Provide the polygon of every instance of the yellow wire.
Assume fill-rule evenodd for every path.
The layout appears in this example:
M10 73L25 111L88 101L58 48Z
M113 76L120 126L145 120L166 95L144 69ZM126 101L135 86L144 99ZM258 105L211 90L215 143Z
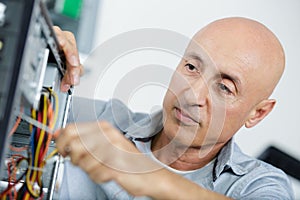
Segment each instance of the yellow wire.
M30 197L28 192L27 192L24 199L26 200L30 199L28 198Z
M32 184L30 184L30 176L32 169L28 169L26 176L26 183L27 187L30 192L38 197L35 193L32 188L31 189ZM36 112L33 108L32 111L32 118L36 120L37 119L36 114ZM31 155L30 157L29 155L29 166L30 166L32 162L32 157L35 155ZM27 193L25 197L26 200L26 196L30 195Z
M59 102L58 96L50 87L49 90L52 96L54 97L55 101L55 112L52 125L50 128L53 129L56 123L58 116L59 104L58 100Z
M44 139L45 134L45 130L41 129L40 137L39 138L35 153L34 160L34 168L39 168L38 163L39 157L38 159L40 152L42 143ZM33 188L32 188L34 181L36 178L37 174L37 170L33 170L33 174L31 179L31 183L32 183L28 188L28 189L32 195L33 194L36 197L40 196L39 195L37 192L36 194ZM44 97L43 100L44 103L43 108L43 118L42 122L45 126L47 123L47 108L46 103L47 105L47 100L45 96L42 97ZM29 179L28 177L27 181Z
M36 110L32 109L31 114L33 119L36 119ZM32 132L33 126L31 123L30 125L29 129L30 127L30 132Z
M45 162L44 157L45 157L48 150L49 144L50 146L51 139L51 135L48 135L48 136L44 149L44 151L41 158L44 160L40 160L40 166L39 166L41 169L44 168ZM38 182L41 187L42 185L42 173L43 173L42 171L38 171ZM47 101L44 108L45 109L48 111L48 108L52 106L51 105L50 101L48 106L48 101ZM47 119L46 121L46 126L47 124ZM52 90L49 87L50 91Z
M39 193L34 192L33 184L36 178L37 175L38 177L38 181L40 188L42 185L41 181L42 176L42 172L34 169L33 172L31 180L30 179L30 173L32 169L29 169L26 177L27 187L30 192L35 198L39 197ZM44 140L45 134L45 130L41 129L41 133L39 138L34 157L34 168L38 168L42 169L44 166L45 162L40 162L40 167L39 164L39 156L41 149L42 144ZM56 93L50 88L48 88L48 89L55 100L55 110L54 117L51 121L50 127L52 130L55 126L58 116L59 105L58 102L58 97ZM45 95L43 99L44 104L43 109L43 119L42 123L47 126L47 107L48 109L47 103L47 99ZM57 153L57 149L56 149L50 153L45 160L47 160L52 157ZM35 110L32 110L32 118L36 118L36 114ZM28 192L25 197L26 199L30 197L28 195ZM30 125L30 131L32 131L32 125ZM31 164L31 159L30 162Z
M33 184L32 182L31 184L29 177L30 179L30 173L32 169L28 169L26 176L26 184L28 189L35 198L37 198L39 195L34 192L32 188ZM32 162L32 158L30 156L29 161L30 164ZM27 192L25 198L26 200L26 196L29 194Z
M35 160L35 167L39 168L38 161L39 161L39 157L41 149L42 143L44 140L45 134L45 130L41 130L41 134L39 138L38 145L37 147L38 151L36 151ZM47 100L46 96L42 96L44 97L43 114L43 119L42 123L45 125L47 125L47 108L48 108L47 104ZM37 171L35 170L34 176L33 180L35 180ZM43 163L41 162L40 162L41 164ZM40 174L39 171L38 174ZM40 185L41 187L41 182Z
M56 121L57 121L59 104L58 103L58 97L56 93L50 88L48 88L49 91L54 98L55 104L54 112L54 117L53 119L51 114L50 124L49 122L49 124L51 129L53 129L55 127ZM53 135L48 135L48 137L42 158L44 158L48 151L49 146L51 141L51 137L52 139ZM46 158L43 162L43 167L46 163L46 160L50 159L52 157L57 153L57 149L54 149ZM51 102L50 101L48 106L47 104L47 108L49 109L49 108L53 110ZM42 176L42 172L39 172L39 176L41 177ZM39 180L41 180L40 178Z
M54 155L58 153L58 150L56 149L54 149L46 158L45 160L47 160L53 157Z

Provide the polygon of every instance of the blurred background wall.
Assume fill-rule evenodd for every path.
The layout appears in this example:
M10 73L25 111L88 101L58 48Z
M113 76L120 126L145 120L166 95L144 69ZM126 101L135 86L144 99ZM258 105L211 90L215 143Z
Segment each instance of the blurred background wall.
M260 21L268 27L278 36L284 47L286 54L286 70L272 97L278 100L275 108L270 115L254 128L250 129L242 128L236 136L237 141L245 152L256 157L270 145L274 145L300 160L300 134L298 128L300 121L300 77L299 57L300 47L300 0L294 0L223 0L212 0L208 1L198 0L126 0L103 0L97 5L97 14L88 22L94 29L94 37L80 39L82 43L93 41L92 46L89 50L82 50L81 56L86 68L86 75L83 79L80 86L76 88L76 95L105 99L116 97L115 92L120 81L132 71L142 66L153 65L162 65L170 69L175 69L180 58L168 52L150 49L137 50L125 53L114 59L99 77L99 69L103 71L101 57L101 53L95 53L98 49L111 43L107 41L117 40L115 38L129 31L133 31L144 28L168 30L190 38L195 32L208 23L219 18L231 16L237 16L248 17ZM150 112L159 108L167 85L159 84L146 84L130 92L128 103L133 110ZM297 200L300 199L300 183L291 177ZM130 44L119 42L119 46L113 46L117 53L121 46ZM131 39L128 43L136 41ZM104 51L102 55L106 56Z

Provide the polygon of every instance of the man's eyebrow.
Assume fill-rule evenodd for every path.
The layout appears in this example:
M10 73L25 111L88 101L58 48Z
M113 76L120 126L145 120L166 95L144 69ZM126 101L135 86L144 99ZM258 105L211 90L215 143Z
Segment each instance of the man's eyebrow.
M183 57L186 58L191 58L196 60L200 62L201 63L203 63L203 59L198 55L194 53L188 53Z

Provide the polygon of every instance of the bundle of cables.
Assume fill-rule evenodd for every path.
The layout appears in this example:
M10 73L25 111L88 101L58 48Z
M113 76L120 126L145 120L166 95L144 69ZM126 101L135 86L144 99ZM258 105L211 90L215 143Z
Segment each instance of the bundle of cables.
M47 154L51 141L55 135L46 131L43 129L30 124L30 130L31 134L30 139L30 148L28 148L27 159L23 156L12 155L11 158L12 162L8 166L9 177L8 179L9 183L7 189L3 191L0 195L1 199L18 199L22 200L35 199L42 199L44 194L43 191L43 184L42 177L44 170L45 165L47 160L57 154L57 150L52 151L48 156ZM57 95L53 92L51 88L45 88L45 90L41 96L39 110L31 109L31 118L48 127L52 130L54 128L58 113L58 99ZM27 162L27 170L21 175L17 179L15 174L22 162ZM21 187L16 193L15 186L22 181L23 183Z

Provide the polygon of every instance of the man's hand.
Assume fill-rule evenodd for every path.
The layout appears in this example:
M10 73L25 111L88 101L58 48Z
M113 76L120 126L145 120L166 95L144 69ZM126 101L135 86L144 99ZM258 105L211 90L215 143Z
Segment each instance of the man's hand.
M63 51L65 55L66 59L66 69L67 67L66 73L63 78L61 84L61 91L66 92L71 86L72 85L78 85L80 81L80 77L84 72L83 67L80 63L78 52L76 45L76 41L74 36L71 32L67 31L62 31L59 27L55 26L53 28L56 34L60 47Z
M167 170L137 150L135 146L120 132L107 122L91 122L87 123L70 124L66 128L61 130L59 136L56 141L57 148L63 157L69 156L73 164L78 166L86 172L94 182L99 183L114 180L130 194L136 196L148 196L157 199L226 199L226 197L202 188L198 185L182 177Z
M69 156L73 164L78 166L86 172L95 183L100 183L112 180L117 182L130 193L134 195L145 195L149 192L144 191L149 188L149 183L146 184L146 177L154 171L161 167L137 150L135 146L121 133L107 122L92 122L88 123L83 123L71 124L61 131L59 136L56 141L56 145L58 150L62 156Z
M61 130L60 134L56 141L56 147L63 157L70 156L72 164L77 165L87 172L96 183L104 182L116 177L112 176L105 178L93 176L99 171L99 174L103 174L101 168L111 168L112 171L131 171L128 161L129 157L140 153L131 142L127 139L116 129L108 123L103 121L104 122L75 123L77 124L68 124L65 129Z

